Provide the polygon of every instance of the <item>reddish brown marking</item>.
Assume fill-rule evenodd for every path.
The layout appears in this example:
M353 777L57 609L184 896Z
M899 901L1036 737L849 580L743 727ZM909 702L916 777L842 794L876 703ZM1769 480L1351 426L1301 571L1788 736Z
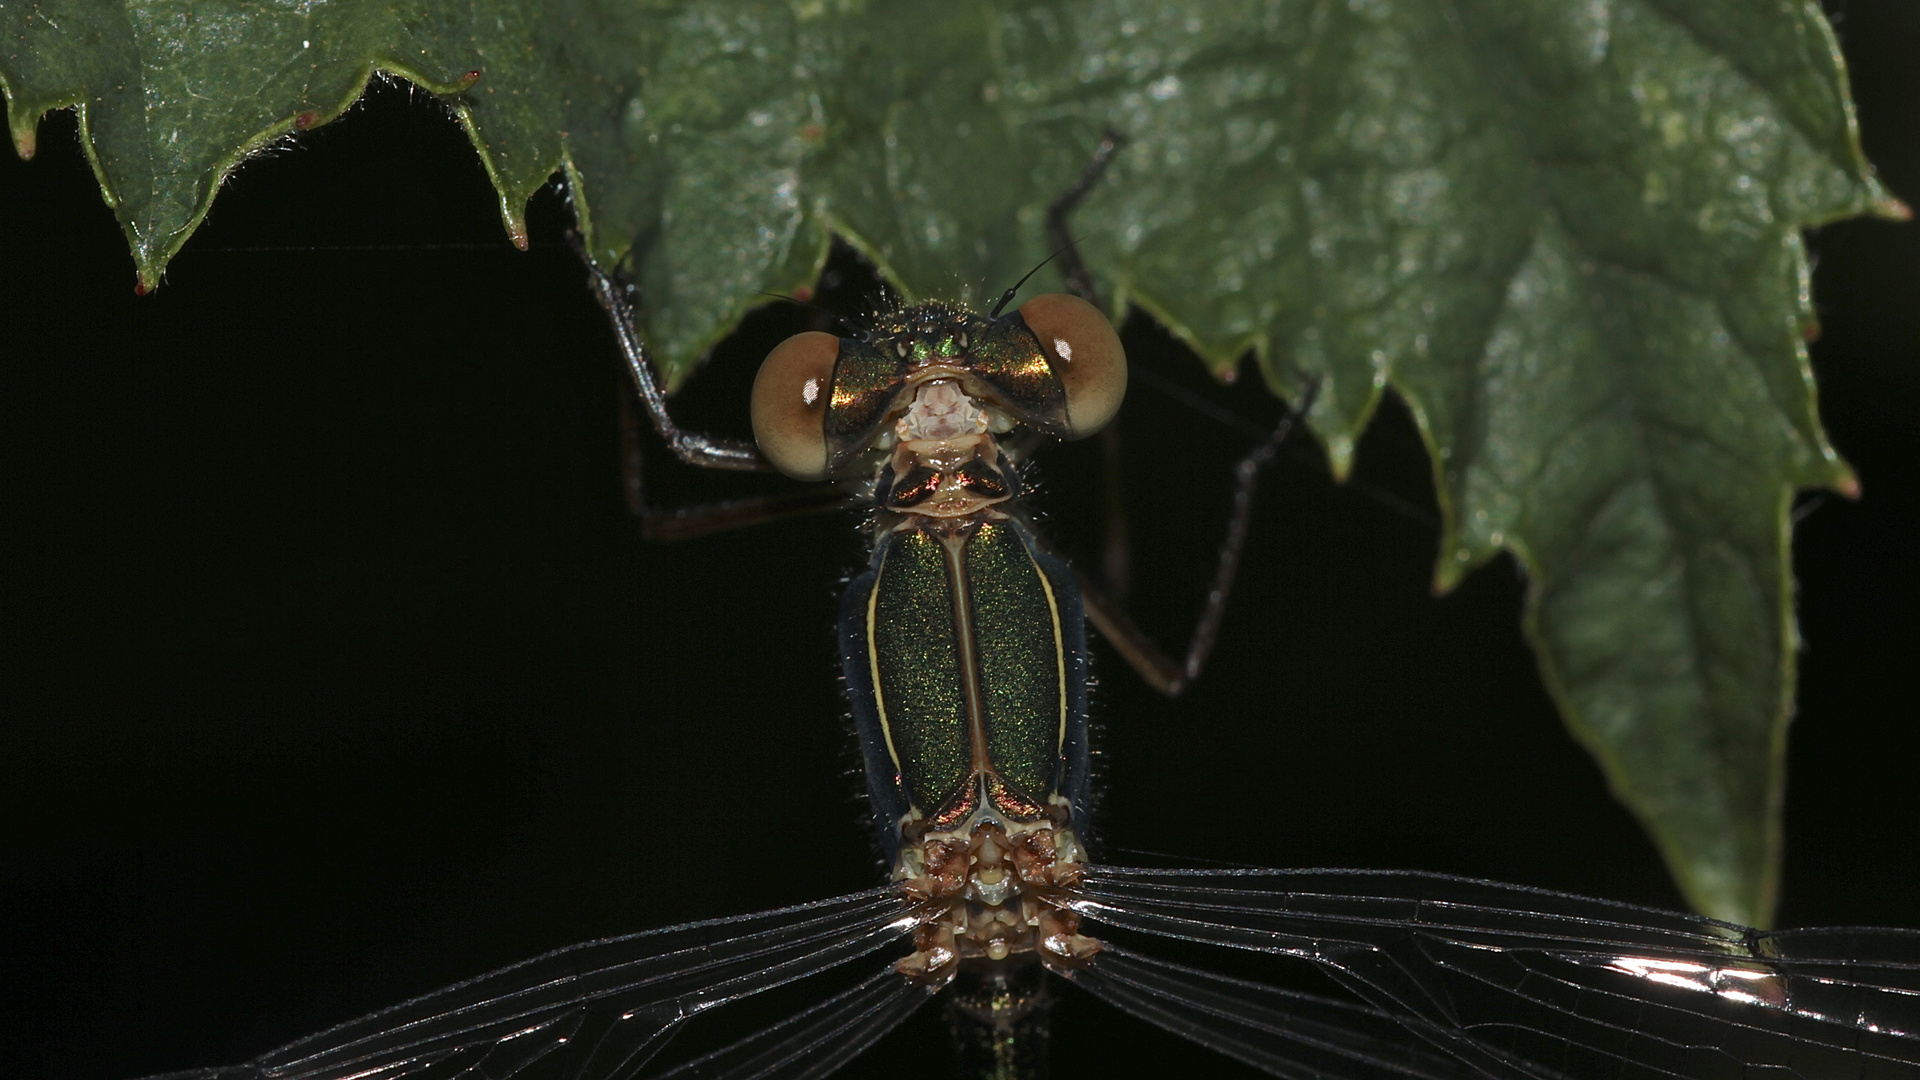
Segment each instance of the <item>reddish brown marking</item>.
M305 130L320 123L321 117L316 111L308 110L297 114L293 121L293 126L298 130Z
M1048 816L1045 807L1013 792L998 773L989 768L986 773L989 798L996 807L1023 820L1032 821ZM963 489L961 493L982 504L989 504L1010 498L1004 487L997 496L981 494ZM987 460L983 455L974 459L978 461ZM984 731L981 741L984 747Z
M1023 835L1013 842L1013 857L1017 873L1024 883L1036 886L1070 887L1078 883L1084 875L1084 867L1079 863L1059 861L1052 829L1041 829Z
M796 288L793 294L794 298L803 302L810 301L813 297L813 291L810 286L803 285Z
M967 882L970 862L967 843L958 840L928 843L921 851L926 875L907 880L904 885L911 895L931 899L950 899L964 893Z
M137 280L134 291L137 296L143 296L148 294L150 290L144 281Z
M1092 959L1102 948L1098 940L1078 934L1079 915L1071 910L1057 909L1041 915L1038 921L1037 933L1041 941L1040 956L1049 967L1076 967Z
M824 128L819 123L811 123L804 124L800 132L801 138L807 142L821 142L824 137Z
M1821 334L1821 325L1817 322L1810 322L1802 328L1803 340L1808 343L1812 343L1818 340Z
M1044 826L1011 838L1000 824L984 823L973 829L968 839L932 840L919 846L923 874L900 883L907 897L928 906L914 937L915 951L895 964L895 970L936 991L954 977L962 960L967 958L997 960L1018 952L1036 952L1047 966L1062 971L1083 965L1102 949L1099 941L1079 934L1079 915L1065 906L1069 898L1059 890L1080 882L1084 870L1079 864L1061 861L1053 829ZM975 887L999 891L999 902L971 892Z
M922 925L915 933L916 951L896 962L893 969L912 979L924 981L936 987L951 979L957 969L953 961L958 958L958 948L952 926L943 921Z
M460 89L464 90L469 88L475 84L481 78L482 72L476 69L467 71L460 77L459 82Z
M951 802L928 819L911 823L910 827L918 827L918 832L907 834L910 839L928 831L939 832L954 828L970 817L978 805L979 789L974 777L970 777Z

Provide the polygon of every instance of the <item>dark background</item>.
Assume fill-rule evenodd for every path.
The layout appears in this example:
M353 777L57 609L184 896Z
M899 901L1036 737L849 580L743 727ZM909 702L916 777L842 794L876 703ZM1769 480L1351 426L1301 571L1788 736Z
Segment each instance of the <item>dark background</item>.
M2 1076L103 1080L244 1058L305 1032L550 947L610 933L812 899L876 883L830 634L840 580L864 558L850 519L827 516L671 546L639 543L621 501L614 344L561 237L566 210L552 191L535 200L531 252L511 249L472 149L432 99L388 86L348 116L242 168L154 296L135 297L129 256L80 155L70 114L47 118L34 163L0 154L0 585L6 631L0 761ZM1518 632L1522 583L1503 559L1440 599L1429 591L1437 535L1427 464L1405 411L1390 404L1364 440L1353 482L1335 487L1316 448L1296 442L1261 495L1247 567L1210 672L1186 699L1161 701L1100 647L1104 854L1121 863L1165 854L1264 865L1394 866L1460 872L1668 906L1679 903L1653 851L1555 717ZM1914 226L1860 220L1815 235L1821 407L1835 443L1863 478L1863 499L1821 498L1796 535L1805 652L1791 754L1781 923L1920 924L1920 761L1912 641L1920 613L1920 423L1916 423L1920 248ZM1142 622L1170 644L1190 627L1224 519L1228 468L1245 437L1140 386L1122 415ZM1920 8L1882 0L1837 9L1869 155L1896 196L1920 199ZM1061 1024L1061 1075L1131 1074L1153 1054L1211 1068L1227 1064L1069 995ZM760 355L808 316L788 308L754 317L675 406L696 426L744 431L744 390ZM1074 446L1044 457L1050 528L1085 559L1099 550L1096 458ZM1279 407L1255 386L1211 389L1190 359L1138 316L1125 331L1134 362L1265 425ZM754 486L681 468L656 455L647 472L659 499L678 505ZM936 1035L930 1013L890 1044L896 1054ZM869 284L843 259L838 294L857 296Z

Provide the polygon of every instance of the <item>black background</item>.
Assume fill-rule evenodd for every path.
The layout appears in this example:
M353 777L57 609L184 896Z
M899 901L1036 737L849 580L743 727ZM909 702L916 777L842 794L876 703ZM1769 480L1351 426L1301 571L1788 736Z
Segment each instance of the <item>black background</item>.
M621 502L614 345L562 236L566 209L551 190L534 202L531 252L508 246L480 166L454 124L431 98L388 86L342 120L244 166L153 296L135 297L130 260L62 112L43 122L37 161L0 156L0 420L5 650L0 935L5 957L0 1075L100 1080L244 1058L305 1032L544 949L589 937L822 897L875 883L830 634L839 582L863 557L851 520L832 515L676 545L639 543ZM1657 857L1555 717L1517 630L1523 586L1504 558L1440 599L1429 591L1436 536L1428 466L1405 411L1389 404L1363 442L1352 482L1334 486L1316 449L1296 442L1261 495L1247 567L1211 670L1187 698L1159 700L1100 647L1104 854L1119 863L1166 854L1255 865L1413 866L1676 906ZM1796 533L1804 652L1787 803L1788 845L1780 923L1920 924L1920 745L1911 645L1919 610L1919 247L1914 226L1859 220L1814 235L1821 414L1864 483L1860 502L1823 497ZM1224 520L1228 468L1245 437L1139 387L1122 415L1141 622L1170 643L1188 631ZM1881 0L1838 9L1869 155L1896 196L1920 199L1920 8ZM1228 1065L1071 995L1063 1004L1059 1073L1130 1075L1156 1054L1206 1068ZM787 308L754 317L675 405L694 426L744 432L744 390L760 355L808 316ZM1050 529L1085 559L1100 543L1090 446L1044 457ZM1264 425L1279 407L1254 385L1217 389L1139 316L1125 330L1133 360ZM680 504L750 489L754 482L692 473L656 456L647 473L659 500ZM929 1017L879 1051L914 1054L938 1034ZM844 259L841 295L867 287Z

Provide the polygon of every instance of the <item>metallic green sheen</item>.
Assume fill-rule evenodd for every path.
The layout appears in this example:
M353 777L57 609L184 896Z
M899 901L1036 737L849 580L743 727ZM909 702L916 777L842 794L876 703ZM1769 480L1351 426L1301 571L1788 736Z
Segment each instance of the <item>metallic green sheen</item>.
M1013 314L996 320L974 338L967 366L1026 421L1044 430L1057 434L1065 433L1066 401L1065 392L1036 336L1017 315Z
M990 755L1004 782L1041 806L1051 791L1060 754L1059 737L1063 704L1057 616L1040 568L1022 538L1013 527L984 523L964 549L973 607L974 629L979 660L983 711Z
M884 353L872 343L842 338L840 353L834 370L829 408L823 425L831 457L837 458L861 447L884 417L899 392L903 369L898 357Z
M962 306L936 301L915 305L879 318L864 338L842 338L823 426L832 470L863 450L897 403L915 369L934 363L949 363L970 371L969 393L981 388L1022 421L1057 436L1067 434L1065 391L1037 337L1016 313L990 321ZM970 348L962 350L957 336L966 333Z
M875 585L867 642L877 667L876 693L906 791L913 805L930 815L957 795L971 774L971 755L951 595L942 544L924 532L910 531L890 537Z

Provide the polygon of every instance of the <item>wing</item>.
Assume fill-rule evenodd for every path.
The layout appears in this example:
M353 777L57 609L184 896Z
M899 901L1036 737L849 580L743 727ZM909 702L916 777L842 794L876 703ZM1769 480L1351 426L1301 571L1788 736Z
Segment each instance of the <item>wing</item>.
M1293 1080L1470 1080L1475 1074L1464 1063L1414 1036L1403 1021L1382 1010L1281 988L1174 963L1133 951L1109 941L1091 964L1065 972L1072 981L1113 1006L1271 1074Z
M1145 870L1092 867L1071 905L1085 917L1126 932L1307 961L1359 996L1364 1007L1261 987L1144 957L1131 934L1074 979L1129 1011L1282 1076L1355 1078L1621 1080L1920 1080L1920 931L1854 929L1763 932L1691 916L1470 879L1400 872ZM1278 1063L1260 1060L1260 1053L1294 1056Z
M690 924L572 946L436 991L284 1046L242 1066L173 1073L152 1080L468 1080L508 1080L539 1064L542 1074L574 1080L615 1080L635 1076L694 1015L860 960L908 936L923 916L896 888L888 887L794 907ZM884 965L859 985L674 1071L708 1077L815 1075L807 1072L784 1072L829 1030L844 1036L832 1049L844 1062L902 1020L928 995Z
M907 980L887 963L861 983L790 1018L661 1074L660 1080L750 1080L813 1080L830 1075L901 1023L933 995L923 986Z

